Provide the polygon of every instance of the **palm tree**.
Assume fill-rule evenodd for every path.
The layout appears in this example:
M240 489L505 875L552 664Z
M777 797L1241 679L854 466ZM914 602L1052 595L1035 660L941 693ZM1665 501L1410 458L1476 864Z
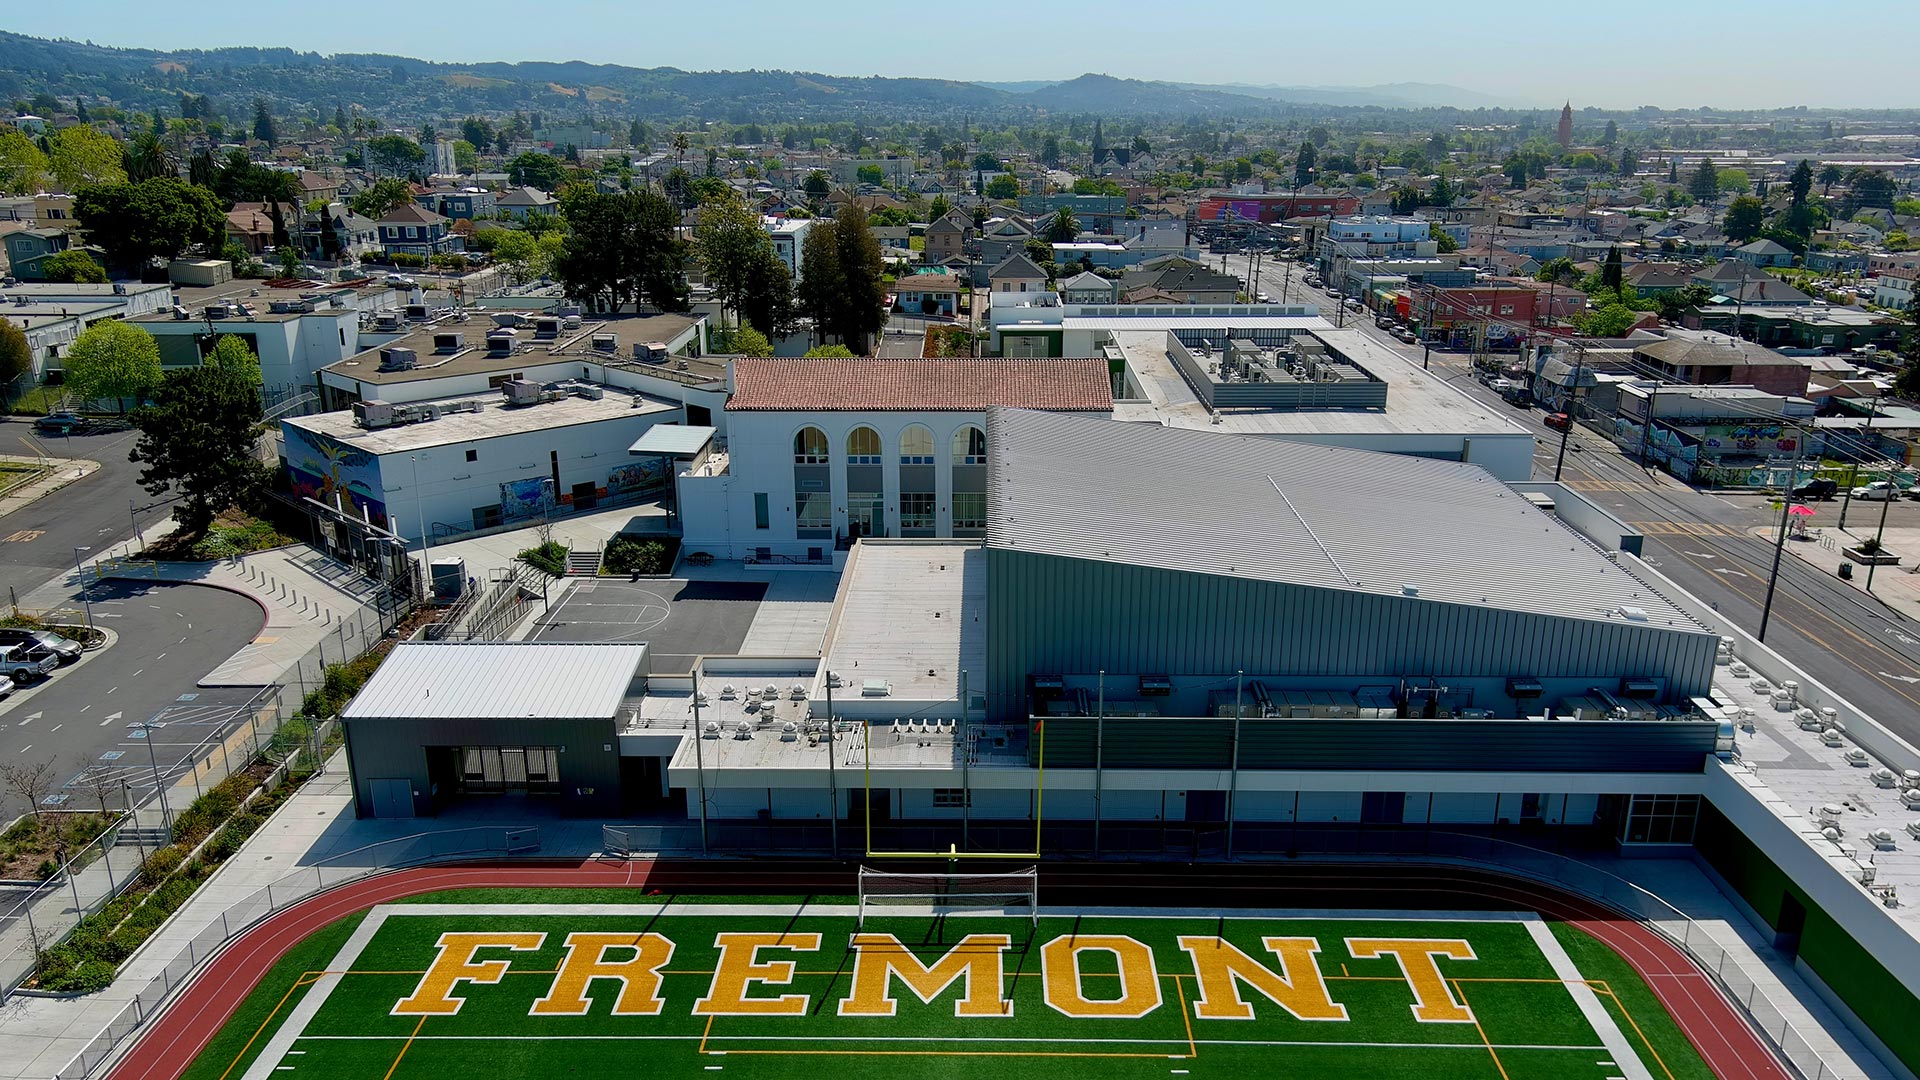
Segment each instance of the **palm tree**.
M179 160L170 146L152 132L141 132L133 137L123 155L123 166L130 182L163 177L177 177L179 173Z

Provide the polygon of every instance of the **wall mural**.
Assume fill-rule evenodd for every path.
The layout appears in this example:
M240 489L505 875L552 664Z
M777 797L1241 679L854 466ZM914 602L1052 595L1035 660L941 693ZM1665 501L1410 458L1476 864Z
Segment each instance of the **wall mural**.
M649 458L644 461L612 468L609 473L606 486L609 494L619 494L645 491L665 486L668 475L665 458Z
M553 507L550 479L541 476L500 483L501 514L504 521L519 521L549 513Z
M333 504L337 493L364 517L383 527L389 524L376 457L332 438L291 424L282 426L290 480L294 495Z

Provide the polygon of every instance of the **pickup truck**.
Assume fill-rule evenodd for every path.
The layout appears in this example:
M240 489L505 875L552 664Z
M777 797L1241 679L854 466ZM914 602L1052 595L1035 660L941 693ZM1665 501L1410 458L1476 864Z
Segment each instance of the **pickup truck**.
M0 674L10 679L17 686L24 686L52 673L58 665L58 658L50 653L34 656L30 646L13 646L0 655Z

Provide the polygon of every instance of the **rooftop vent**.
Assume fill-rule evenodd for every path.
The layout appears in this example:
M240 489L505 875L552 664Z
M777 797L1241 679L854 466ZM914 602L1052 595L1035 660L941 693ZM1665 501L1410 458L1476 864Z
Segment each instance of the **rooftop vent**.
M375 329L382 331L397 331L402 323L399 313L388 311L376 313L374 319Z
M561 327L561 320L551 317L539 317L534 320L534 335L536 339L549 339L558 338Z
M380 349L379 371L403 371L412 370L417 367L417 355L415 349L397 346Z
M407 304L404 309L405 318L410 322L425 321L429 318L428 308L423 304Z
M654 364L665 363L669 354L665 344L658 342L635 343L632 348L634 358L639 361Z
M515 349L517 338L512 330L496 330L489 333L486 339L488 351L491 355L502 356L511 354Z
M591 338L591 347L594 351L607 352L613 352L617 350L618 340L615 334L594 334Z
M439 354L447 354L459 352L465 347L464 335L458 332L441 332L434 335L433 339L434 353Z
M1645 622L1649 620L1648 612L1644 608L1623 605L1614 612L1626 620L1636 622Z

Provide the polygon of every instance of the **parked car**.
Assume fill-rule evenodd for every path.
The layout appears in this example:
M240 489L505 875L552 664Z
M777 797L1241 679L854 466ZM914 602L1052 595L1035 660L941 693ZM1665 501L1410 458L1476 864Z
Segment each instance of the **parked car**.
M1555 412L1550 414L1545 418L1544 422L1547 427L1555 430L1564 431L1570 431L1571 420L1569 414L1562 412Z
M39 630L20 628L0 628L0 649L26 645L30 650L41 651L54 656L60 664L73 663L81 657L83 650L80 643L49 630Z
M88 421L84 418L70 412L56 412L36 419L33 424L38 431L52 434L65 435L86 429Z
M1792 497L1810 500L1830 500L1838 493L1838 485L1836 481L1829 479L1814 479L1792 489Z
M1865 485L1852 488L1851 497L1854 499L1872 501L1890 500L1898 497L1901 489L1889 481L1875 481Z
M9 678L15 685L25 686L52 673L58 665L57 659L50 654L34 656L28 646L15 646L0 655L0 675Z
M1920 500L1920 483L1908 488L1905 494L1907 498Z

